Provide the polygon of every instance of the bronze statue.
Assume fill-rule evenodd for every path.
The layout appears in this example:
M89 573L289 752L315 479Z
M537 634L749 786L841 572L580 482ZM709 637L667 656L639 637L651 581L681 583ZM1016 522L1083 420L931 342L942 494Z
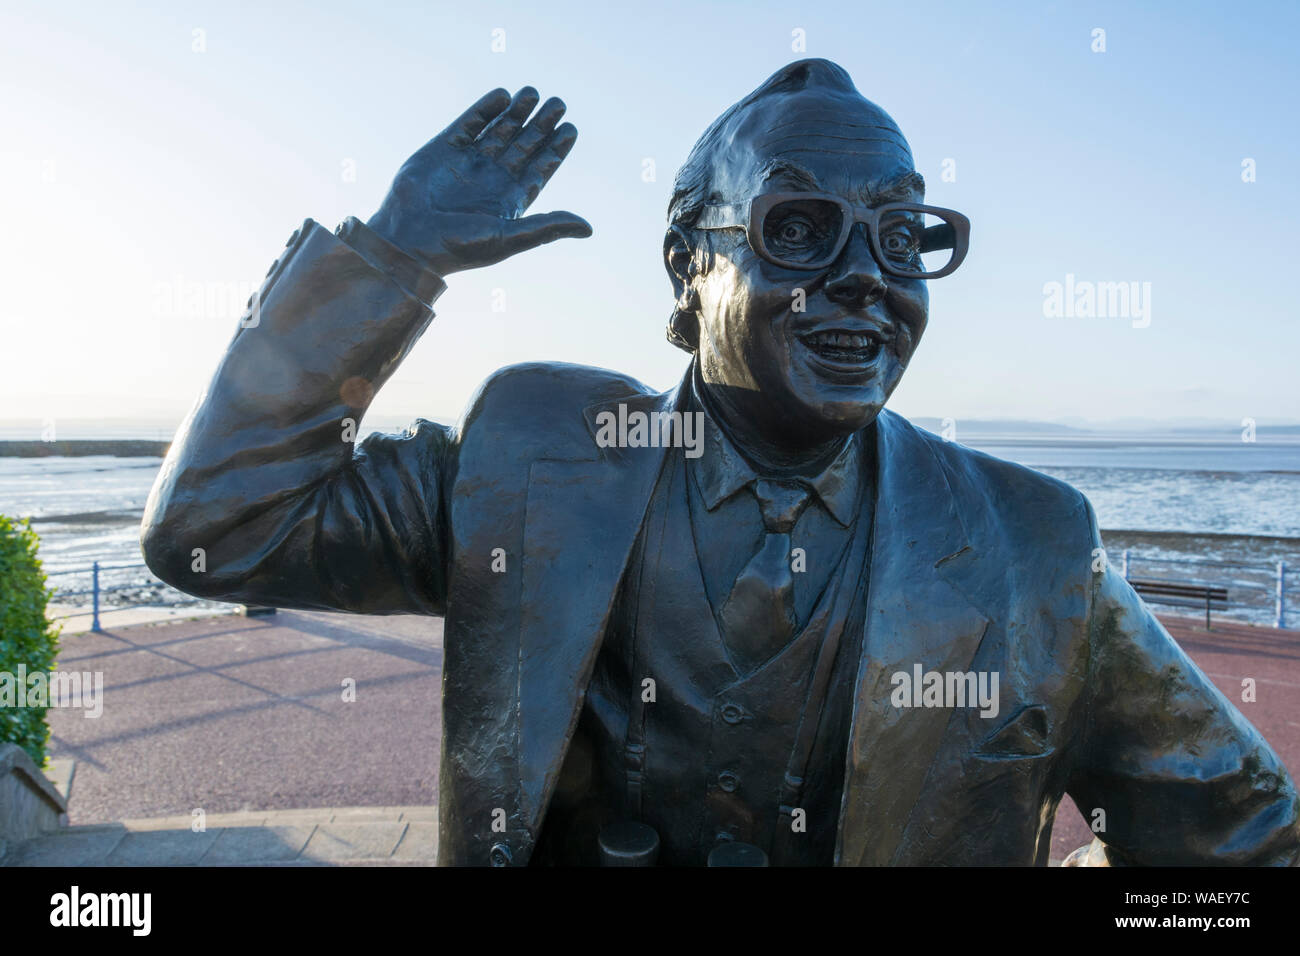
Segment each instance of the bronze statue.
M534 89L490 92L404 164L378 214L330 232L310 219L288 240L202 400L178 433L148 504L141 540L150 568L179 589L218 600L369 613L445 614L444 727L439 808L441 862L455 864L762 865L1047 864L1052 820L1064 792L1108 823L1083 862L1134 864L1292 864L1300 851L1296 788L1271 748L1177 646L1118 574L1097 566L1098 525L1086 498L1062 482L930 436L884 408L926 329L928 283L961 265L970 226L960 213L924 205L924 184L899 127L832 62L805 59L783 68L709 127L676 177L663 250L676 301L667 335L693 357L678 387L659 395L619 372L550 362L506 367L483 384L458 428L419 420L403 435L374 435L353 448L348 431L429 324L444 278L591 229L571 212L523 215L576 141L559 99L541 105Z

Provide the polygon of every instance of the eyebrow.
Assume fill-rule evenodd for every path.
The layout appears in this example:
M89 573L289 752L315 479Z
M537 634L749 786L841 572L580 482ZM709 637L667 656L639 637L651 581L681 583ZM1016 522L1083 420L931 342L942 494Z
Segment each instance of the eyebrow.
M810 191L824 191L816 176L809 170L794 162L783 158L774 158L767 161L760 171L764 183L776 178L785 178Z
M784 178L809 191L826 191L813 172L793 161L785 158L773 158L765 163L760 172L764 183L777 178ZM923 176L914 170L910 170L884 184L878 189L864 188L864 199L872 203L906 200L914 190L924 195L925 183Z
M872 201L903 201L909 198L909 194L915 190L923 195L925 191L925 180L917 171L911 170L885 184L879 189L870 191Z

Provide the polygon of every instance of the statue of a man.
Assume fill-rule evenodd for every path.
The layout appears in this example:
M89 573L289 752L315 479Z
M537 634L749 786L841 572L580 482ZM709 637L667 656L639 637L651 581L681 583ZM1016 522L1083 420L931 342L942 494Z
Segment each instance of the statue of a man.
M959 212L927 206L907 142L892 118L858 93L844 69L820 59L784 67L707 129L676 178L663 250L676 301L668 338L693 356L678 387L659 395L619 372L549 362L506 367L484 382L458 428L419 420L406 434L350 439L373 396L424 332L446 276L591 230L571 212L523 216L576 140L560 100L492 91L405 163L377 215L330 232L308 219L271 270L203 398L177 435L148 503L142 542L150 568L179 589L218 600L355 612L445 614L444 719L439 810L441 862L478 865L584 863L653 845L662 865L700 865L726 857L782 865L1047 864L1053 816L1064 793L1107 821L1085 862L1143 864L1290 864L1300 851L1295 785L1267 743L1184 654L1121 577L1098 563L1098 522L1082 494L1039 473L942 441L883 409L927 327L927 284L960 265L970 228Z

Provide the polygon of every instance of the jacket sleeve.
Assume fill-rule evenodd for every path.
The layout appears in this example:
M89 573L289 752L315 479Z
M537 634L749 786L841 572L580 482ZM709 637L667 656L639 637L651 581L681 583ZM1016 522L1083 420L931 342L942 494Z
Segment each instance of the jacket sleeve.
M446 510L441 495L455 461L451 429L420 420L403 435L375 435L354 446L354 436L367 406L432 320L431 302L446 288L438 278L412 271L402 255L352 221L348 227L363 241L345 241L309 219L295 235L253 299L209 386L177 433L147 502L141 535L145 561L159 578L185 592L211 599L293 608L330 609L368 613L442 613L446 598Z
M1081 753L1066 789L1086 816L1104 810L1105 827L1083 860L1094 865L1292 865L1300 852L1299 804L1293 781L1269 744L1180 648L1120 574L1108 568L1094 576L1094 592L1088 628L1091 643ZM1094 541L1099 544L1095 518L1089 508Z

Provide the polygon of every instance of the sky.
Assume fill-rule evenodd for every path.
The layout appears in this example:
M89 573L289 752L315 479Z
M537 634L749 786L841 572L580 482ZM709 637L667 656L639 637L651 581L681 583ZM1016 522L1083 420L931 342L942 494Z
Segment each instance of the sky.
M36 3L8 0L0 9L0 350L0 421L114 417L180 418L199 395L231 338L243 303L305 218L332 228L348 215L370 216L403 160L490 88L529 85L564 99L580 134L574 151L530 211L573 210L593 223L593 237L547 245L492 268L452 276L432 326L371 406L373 418L455 420L479 382L501 365L554 359L620 369L659 389L673 386L689 361L663 335L673 299L660 254L672 176L707 123L786 63L809 55L833 59L901 125L929 187L926 201L959 209L972 219L971 253L957 274L930 283L930 328L889 406L907 416L1085 421L1251 417L1261 425L1300 422L1300 315L1294 290L1300 218L1300 135L1296 122L1298 3L1142 3L840 3L704 2L639 4L378 2ZM1090 315L1081 296L1101 283L1126 283L1133 296L1123 315Z

